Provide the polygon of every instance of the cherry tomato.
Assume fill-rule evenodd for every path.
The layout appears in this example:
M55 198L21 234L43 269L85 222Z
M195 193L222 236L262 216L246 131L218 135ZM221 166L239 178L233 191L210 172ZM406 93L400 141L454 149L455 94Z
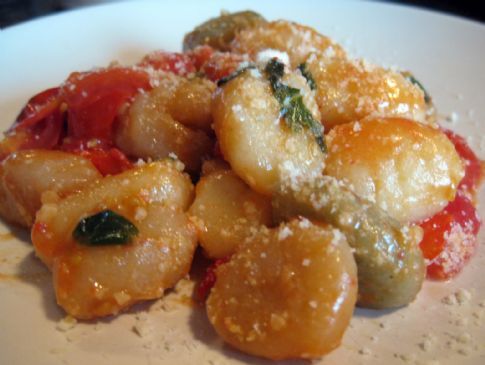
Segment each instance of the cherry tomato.
M211 47L205 46L201 46L190 52L190 56L199 71L212 81L216 81L231 74L238 69L241 63L246 60L243 56L235 53L214 51Z
M216 81L222 78L230 75L238 69L241 63L245 60L243 56L237 54L217 52L202 66L201 71L212 81Z
M424 237L420 244L424 257L428 260L427 272L427 276L432 279L443 280L451 278L460 272L477 248L477 235L481 225L481 221L473 204L466 196L464 192L459 192L456 197L446 208L429 219L420 224L424 231Z
M211 47L207 45L201 45L203 46L199 46L192 50L187 53L188 55L191 59L194 65L197 70L200 70L203 65L209 60L216 51Z
M78 140L66 139L62 146L63 150L78 154L90 160L93 164L103 176L110 175L114 175L120 173L133 167L132 163L128 159L120 150L112 146L110 142L97 139L83 140Z
M7 131L5 138L0 143L0 161L7 157L11 153L17 150L39 148L49 149L56 146L61 138L63 132L64 116L60 109L59 88L52 88L39 93L32 97L21 111L9 131Z
M466 191L474 195L480 184L483 176L482 160L481 162L476 155L468 145L465 139L450 130L444 130L443 131L454 145L457 152L464 162L465 168L465 175L457 189Z
M86 73L72 73L64 84L61 91L61 98L66 102L68 110L68 136L78 139L89 139L94 138L112 140L113 124L121 106L132 98L141 90L150 89L149 77L146 72L129 68L114 67Z
M50 115L59 108L60 103L59 92L60 88L57 87L53 88L47 89L33 96L24 107L19 114L12 128L27 128L36 124Z
M190 56L186 54L178 53L172 53L161 51L155 51L145 56L139 64L141 66L152 66L155 70L159 70L168 71L174 73L181 76L186 76L196 72L196 69Z
M205 303L205 301L209 295L211 289L215 284L217 278L216 275L216 271L217 267L229 261L230 257L223 257L225 258L215 260L207 269L204 277L198 286L197 291L197 297L201 303Z

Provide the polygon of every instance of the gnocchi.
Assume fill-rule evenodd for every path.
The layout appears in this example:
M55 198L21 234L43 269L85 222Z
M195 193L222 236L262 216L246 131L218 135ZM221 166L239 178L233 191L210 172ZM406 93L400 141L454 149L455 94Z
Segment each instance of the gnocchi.
M289 54L290 63L293 68L305 62L307 58L310 54L315 52L344 57L345 53L343 49L329 38L320 34L313 29L293 22L280 20L263 24L243 30L237 34L231 45L231 51L238 53L248 54L255 59L258 53L268 49L281 51Z
M14 153L0 164L0 214L14 223L27 227L32 226L36 212L40 209L43 194L48 194L62 197L78 191L86 184L97 180L102 176L89 160L66 152L46 150L27 150Z
M327 140L328 150L325 173L345 182L357 195L376 204L394 218L402 223L419 222L442 210L455 196L458 185L464 175L462 163L452 143L440 130L408 120L393 118L374 118L364 122L356 122L338 125L329 132Z
M233 346L246 352L275 360L294 358L313 358L321 356L338 346L352 315L357 291L356 268L352 253L343 234L327 225L316 225L305 219L296 219L271 230L263 229L236 253L229 262L218 267L217 280L207 300L207 311L209 319L223 339Z
M245 71L241 76L230 81L216 93L213 106L214 127L220 146L222 154L229 163L234 171L252 188L261 194L270 195L276 191L283 174L303 174L316 175L322 172L324 165L324 156L312 133L308 129L296 134L287 126L280 114L280 109L277 101L274 97L269 83L259 71L255 70ZM289 73L285 81L301 90L305 104L311 112L315 119L319 120L319 113L313 98L313 94L303 77L295 73Z
M379 116L402 117L426 124L433 124L435 120L433 107L425 99L425 93L421 88L407 79L400 73L382 68L362 60L349 60L343 57L327 56L319 54L312 54L306 62L306 66L316 82L316 98L322 117L322 122L328 130L337 125L361 120L369 116Z
M77 318L89 319L117 313L138 301L162 297L164 289L172 287L188 273L196 246L196 230L185 213L192 199L193 187L188 177L179 171L173 162L166 161L149 164L118 175L107 177L88 186L83 190L57 202L45 203L39 211L32 231L32 242L38 256L53 272L57 301L68 313ZM133 242L121 245L85 245L75 238L74 232L81 219L107 209L114 211L134 223L139 232Z
M262 226L270 226L272 222L271 200L253 191L231 170L216 171L202 177L196 187L196 197L189 211L198 231L199 242L207 256L214 259L227 257L237 251L237 247L242 244L252 231L257 230Z
M186 166L189 171L195 173L200 169L203 157L210 154L212 147L212 142L203 130L208 130L212 120L210 111L211 95L215 85L209 81L195 79L189 80L173 75L167 75L158 81L159 86L147 93L139 94L126 112L122 115L116 129L115 140L120 149L129 155L144 159L151 158L166 158L173 152Z

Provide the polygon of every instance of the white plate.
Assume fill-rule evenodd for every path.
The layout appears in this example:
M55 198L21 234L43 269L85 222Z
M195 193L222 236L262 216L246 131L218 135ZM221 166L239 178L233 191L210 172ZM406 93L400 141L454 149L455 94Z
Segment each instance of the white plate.
M341 42L351 53L388 66L396 65L413 71L429 90L441 114L457 113L458 122L444 124L466 136L481 157L485 158L485 124L484 84L485 29L483 25L457 18L409 8L375 3L355 2L280 1L276 2L252 1L241 5L240 1L203 2L186 0L166 2L127 2L85 9L44 18L0 31L0 128L6 130L28 97L39 91L62 82L71 71L106 65L112 60L131 63L153 49L179 50L183 34L202 21L218 14L221 9L233 11L250 8L258 11L269 19L284 18L307 24ZM223 347L208 323L201 308L193 309L180 305L172 311L161 310L159 302L138 306L128 313L96 324L82 322L67 332L57 331L57 323L65 314L56 306L49 273L32 254L27 233L13 229L13 237L5 233L13 228L0 224L0 364L204 364L249 363L262 364L266 362ZM340 348L322 360L321 364L425 364L435 358L441 364L485 364L485 307L485 281L481 280L485 263L483 242L471 263L457 279L447 283L427 283L416 301L403 310L378 312L358 310ZM465 288L472 298L462 305L448 306L441 299L460 288ZM142 338L131 330L135 324L146 334Z

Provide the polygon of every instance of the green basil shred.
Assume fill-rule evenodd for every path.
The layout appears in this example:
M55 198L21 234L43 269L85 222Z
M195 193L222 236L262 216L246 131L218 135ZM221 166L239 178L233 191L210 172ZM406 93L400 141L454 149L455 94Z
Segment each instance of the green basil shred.
M288 126L293 132L299 132L305 127L310 129L314 136L322 152L325 153L327 149L325 143L323 135L323 127L319 121L315 120L304 104L302 96L299 89L291 87L282 83L281 79L284 73L284 65L275 58L268 62L266 66L265 71L270 82L273 93L280 105L280 113Z
M134 236L136 236L139 232L136 226L124 217L110 210L104 210L100 212L82 219L81 220L73 231L73 238L80 243L85 245L94 246L126 244L131 242Z
M299 65L298 68L307 81L309 86L311 89L312 90L316 90L317 86L317 85L311 73L307 68L307 67L306 63L303 63Z
M422 83L417 80L411 72L406 71L400 73L409 81L413 84L420 88L423 91L424 95L424 99L426 104L429 104L431 101L431 97L430 95L422 84Z
M222 86L233 79L237 77L247 70L256 68L256 66L252 64L249 64L249 65L242 67L238 69L229 75L224 77L223 77L217 81L217 86L220 87Z

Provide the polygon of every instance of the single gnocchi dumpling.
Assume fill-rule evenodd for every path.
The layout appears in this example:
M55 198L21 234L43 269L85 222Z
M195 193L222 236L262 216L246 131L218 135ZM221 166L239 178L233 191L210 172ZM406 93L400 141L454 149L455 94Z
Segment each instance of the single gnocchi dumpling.
M319 122L320 115L314 99L314 95L303 76L296 73L286 73L282 78L282 83L300 91L301 99L297 106L305 108L315 124L316 131L288 119L290 116L282 116L281 107L264 72L254 69L246 71L226 84L216 92L213 107L214 127L223 156L237 174L254 190L265 195L270 195L277 190L283 175L319 175L324 168L324 154L315 132L321 136L322 128ZM290 94L286 100L296 100ZM300 109L294 114L302 113Z
M245 11L230 13L224 12L219 16L208 20L194 28L191 32L186 34L183 41L183 50L188 51L200 46L207 45L221 51L229 51L231 42L237 33L244 29L250 28L266 22L264 18L259 14L253 11Z
M462 163L453 145L443 132L437 129L405 119L387 118L376 118L365 121L343 124L333 128L327 136L328 151L325 173L345 182L355 193L365 199L375 203L392 217L402 223L415 222L425 219L440 211L455 197L456 189L464 174Z
M234 255L230 260L216 269L216 282L210 293L206 305L209 319L219 335L229 344L247 353L276 360L294 358L311 358L320 357L338 346L351 318L355 305L357 293L356 265L344 235L330 226L313 224L302 217L272 230L264 229Z
M150 158L155 159L166 158L173 152L186 166L188 171L195 173L199 171L201 163L203 157L210 154L213 143L204 131L208 131L212 122L211 111L211 97L215 86L211 81L195 78L190 80L168 73L160 78L158 86L148 93L140 93L129 108L121 117L116 129L115 138L117 146L128 155L145 159Z
M77 318L88 319L115 314L139 301L161 297L165 289L173 286L188 273L197 242L195 229L185 213L193 197L193 187L188 176L179 171L175 162L162 161L135 168L120 174L106 177L86 187L81 191L57 202L44 204L37 215L32 231L32 242L38 256L53 272L57 303L71 315Z
M7 220L29 228L34 222L36 212L40 209L42 195L49 191L56 197L63 197L80 190L88 183L100 179L101 175L91 162L86 158L66 152L46 150L26 150L13 153L0 164L0 215Z
M259 229L263 225L269 226L272 221L271 200L252 190L231 170L216 170L201 178L196 187L196 197L189 211L192 220L195 224L198 232L199 242L207 256L214 259L223 258L234 253L247 237Z
M306 58L313 52L317 52L344 57L345 53L343 49L329 38L319 33L310 27L287 21L280 20L267 23L263 23L248 29L243 30L237 34L231 45L231 51L243 54L249 54L254 60L258 53L269 49L284 52L288 54L290 63L293 68L305 62Z
M330 57L319 54L314 54L309 57L306 63L306 68L316 82L316 98L322 117L322 122L328 130L336 125L355 121L370 116L391 116L408 118L426 124L434 123L434 110L431 105L426 103L424 91L417 85L410 81L400 73L388 70L369 63L363 60L350 60L340 57Z

